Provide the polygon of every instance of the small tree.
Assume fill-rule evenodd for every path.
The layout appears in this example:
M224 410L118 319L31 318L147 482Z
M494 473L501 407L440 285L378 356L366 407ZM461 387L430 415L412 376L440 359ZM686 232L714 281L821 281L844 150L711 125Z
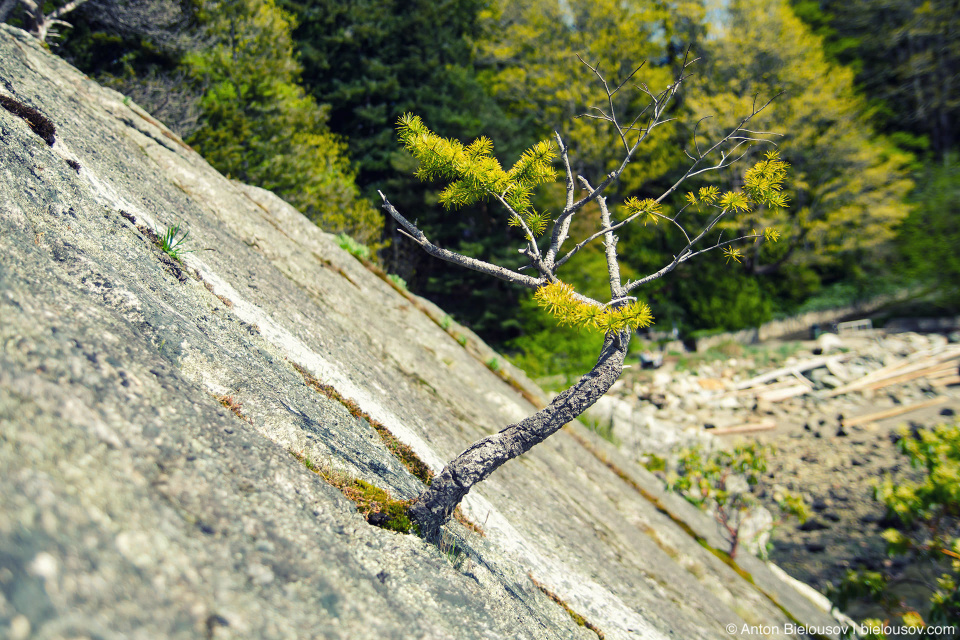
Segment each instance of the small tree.
M831 589L831 597L844 609L855 599L866 598L876 601L890 617L886 622L875 619L863 621L866 627L873 629L889 624L890 618L900 617L905 626L920 627L931 625L925 634L931 637L956 637L954 628L939 635L938 626L956 624L960 619L960 422L912 431L905 427L900 430L899 450L909 458L912 467L920 470L918 481L894 480L889 474L875 487L875 498L887 507L888 515L899 521L897 528L888 528L882 534L891 557L904 556L910 561L899 567L894 564L883 570L849 570L838 587ZM913 609L927 599L929 605L925 614ZM868 637L884 639L883 632L874 631Z
M686 77L690 62L684 61L680 73L669 86L656 95L644 83L637 87L650 101L628 124L617 114L615 98L640 67L612 89L597 67L584 63L597 77L607 96L606 108L594 108L583 116L608 122L616 132L624 156L618 167L597 182L572 170L568 146L558 133L554 141L544 140L527 150L508 171L494 158L492 142L484 136L468 145L433 134L417 116L406 114L398 122L399 140L420 163L415 175L422 180L442 179L450 184L440 193L440 202L450 210L488 199L496 200L505 209L507 224L522 234L519 251L530 263L515 271L439 247L380 193L385 211L400 225L399 231L432 256L534 290L538 303L558 318L558 322L604 333L604 343L594 368L537 413L475 443L449 463L418 498L409 512L425 538L432 539L469 490L502 465L546 439L597 401L620 376L632 331L650 325L654 319L648 305L633 294L639 287L669 273L680 264L709 251L721 249L729 260L739 261L742 252L736 245L745 241L775 240L778 234L772 227L724 241L722 230L716 240L707 237L727 214L787 205L781 189L787 166L774 150L745 172L742 188L721 193L715 185L687 193L685 204L670 216L662 203L692 177L731 166L755 143L770 143L770 133L747 130L746 125L773 100L754 104L750 112L717 141L702 143L694 127L692 149L685 151L691 162L685 173L656 199L626 198L614 218L605 194L615 183L654 129L669 121L668 110ZM626 283L621 281L615 231L638 219L645 224L663 222L678 227L686 241L669 263L654 273ZM584 296L559 278L557 271L588 243L603 239L609 279L610 300L603 302ZM535 210L531 200L535 187L556 178L554 163L558 156L565 175L566 202L556 218ZM596 203L600 212L600 229L563 253L573 217L589 203Z
M767 469L767 456L775 453L772 447L752 443L736 445L732 450L719 450L707 455L698 448L688 448L680 452L676 474L666 474L668 488L679 493L699 508L712 511L721 534L729 544L728 554L734 559L743 540L744 527L751 512L761 504L755 494L762 487ZM774 496L782 515L795 515L803 522L809 517L802 496L785 491Z

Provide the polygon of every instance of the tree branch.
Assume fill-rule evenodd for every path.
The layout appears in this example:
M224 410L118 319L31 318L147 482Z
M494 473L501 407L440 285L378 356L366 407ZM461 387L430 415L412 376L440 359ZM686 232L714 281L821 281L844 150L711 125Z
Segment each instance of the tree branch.
M535 278L515 272L505 268L438 247L430 242L422 231L400 214L397 210L387 199L383 193L378 191L383 201L383 207L401 226L408 236L429 254L454 264L496 277L502 280L534 289L546 284L546 278Z
M549 248L544 259L544 263L548 268L553 269L555 259L567 237L569 229L569 218L585 205L600 196L611 183L618 179L632 159L636 152L654 128L669 121L669 119L660 119L663 113L678 90L684 78L682 74L686 67L696 61L685 62L681 74L676 81L655 97L646 87L641 90L652 98L653 102L648 107L653 106L653 114L633 145L628 148L625 156L619 167L607 175L601 183L580 200L567 205L555 224ZM595 68L587 65L591 69Z

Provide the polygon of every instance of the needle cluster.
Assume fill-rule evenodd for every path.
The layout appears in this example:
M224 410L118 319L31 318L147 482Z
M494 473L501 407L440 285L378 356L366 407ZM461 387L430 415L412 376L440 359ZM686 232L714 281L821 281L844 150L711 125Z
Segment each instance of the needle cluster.
M539 305L558 318L559 324L572 326L606 333L613 332L617 333L626 328L634 330L652 325L653 317L650 306L641 301L633 300L621 306L606 305L601 307L583 301L574 291L572 286L559 280L536 290L535 298Z
M493 196L505 203L510 211L509 225L522 227L521 220L537 235L542 234L547 225L547 218L533 209L531 202L532 191L539 185L557 179L553 164L556 157L556 147L551 141L541 141L523 153L516 163L507 172L493 155L493 143L483 136L466 146L457 140L444 138L430 131L418 116L405 114L398 120L398 136L401 143L420 163L415 176L422 180L449 180L450 184L440 193L439 200L447 209L458 209Z

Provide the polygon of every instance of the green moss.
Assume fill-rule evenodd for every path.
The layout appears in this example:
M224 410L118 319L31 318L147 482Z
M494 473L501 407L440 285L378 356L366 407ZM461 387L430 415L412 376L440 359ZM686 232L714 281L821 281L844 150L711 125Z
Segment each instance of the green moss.
M371 525L401 533L417 533L416 525L409 519L408 512L413 500L394 500L387 491L361 479L326 469L316 464L302 454L292 451L291 455L311 471L339 490L356 505L357 509Z

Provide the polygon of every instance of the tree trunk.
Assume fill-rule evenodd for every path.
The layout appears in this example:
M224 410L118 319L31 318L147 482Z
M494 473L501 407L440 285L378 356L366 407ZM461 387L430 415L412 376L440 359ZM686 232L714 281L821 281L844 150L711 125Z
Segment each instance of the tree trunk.
M420 529L420 535L429 540L434 539L442 525L473 486L487 477L504 463L520 455L541 442L581 414L607 392L620 376L630 337L630 330L625 330L618 334L607 334L599 359L594 368L574 385L560 394L544 409L516 424L510 425L499 432L479 440L450 462L419 497L408 513Z

